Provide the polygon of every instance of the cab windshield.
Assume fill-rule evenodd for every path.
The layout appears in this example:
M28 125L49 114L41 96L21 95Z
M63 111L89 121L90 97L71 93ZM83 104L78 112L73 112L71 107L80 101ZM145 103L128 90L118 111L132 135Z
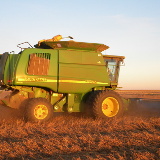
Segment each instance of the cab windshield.
M117 63L116 59L105 59L107 69L109 77L111 81L116 81L117 77L116 79L116 75Z
M112 83L118 83L119 72L120 68L120 64L123 63L123 59L125 58L124 56L120 56L108 55L104 55L103 57L106 65L107 71L109 78Z

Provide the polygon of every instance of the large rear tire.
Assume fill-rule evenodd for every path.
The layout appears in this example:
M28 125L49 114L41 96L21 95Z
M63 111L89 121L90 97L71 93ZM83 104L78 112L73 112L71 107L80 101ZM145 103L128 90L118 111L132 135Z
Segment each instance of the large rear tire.
M120 96L116 92L108 90L104 91L96 91L89 95L88 102L87 101L88 107L89 109L91 114L96 118L101 118L108 119L117 117L121 117L123 115L124 111L124 107L123 102Z
M25 112L24 117L26 121L37 122L44 122L50 120L53 116L53 108L52 106L47 99L43 98L30 98L32 99L28 99L25 106Z

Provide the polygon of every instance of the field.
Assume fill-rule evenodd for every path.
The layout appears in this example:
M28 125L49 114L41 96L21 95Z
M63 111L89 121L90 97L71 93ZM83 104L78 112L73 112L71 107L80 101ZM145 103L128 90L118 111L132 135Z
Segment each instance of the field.
M39 159L48 160L52 159L63 160L81 160L86 159L93 160L121 160L125 159L130 160L158 160L160 156L160 103L149 103L151 104L146 103L146 104L134 110L125 113L124 117L118 119L110 120L109 121L89 118L83 116L79 114L55 115L51 122L43 124L39 124L25 123L17 118L18 119L11 119L12 115L15 111L8 112L4 109L1 113L0 130L0 159L30 160Z

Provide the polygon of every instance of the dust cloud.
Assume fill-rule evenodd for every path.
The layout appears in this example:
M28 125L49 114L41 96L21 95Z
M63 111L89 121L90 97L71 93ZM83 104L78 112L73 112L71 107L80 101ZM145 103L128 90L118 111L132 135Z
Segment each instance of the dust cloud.
M130 107L129 108L127 112L126 113L127 116L131 116L142 117L142 118L144 117L148 118L147 117L149 118L154 117L160 117L160 101L139 101L138 103Z
M19 110L7 107L7 106L0 105L0 121L5 121L3 120L8 121L14 121L18 120L22 118L20 113Z

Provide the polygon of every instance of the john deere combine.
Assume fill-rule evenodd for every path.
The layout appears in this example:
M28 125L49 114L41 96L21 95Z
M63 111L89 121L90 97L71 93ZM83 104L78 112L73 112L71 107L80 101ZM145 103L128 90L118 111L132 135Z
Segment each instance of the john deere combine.
M54 112L89 112L93 117L106 118L113 118L122 115L124 110L123 106L123 102L119 94L114 91L117 88L120 65L123 61L125 57L121 56L103 55L101 52L109 48L109 47L103 44L79 42L76 42L72 40L66 41L60 41L63 37L59 34L51 39L39 41L34 47L26 48L21 47L21 43L17 46L21 48L20 54L6 53L0 55L0 87L1 85L0 102L3 105L20 110L24 118L28 121L38 121L42 122L48 120L52 117Z

